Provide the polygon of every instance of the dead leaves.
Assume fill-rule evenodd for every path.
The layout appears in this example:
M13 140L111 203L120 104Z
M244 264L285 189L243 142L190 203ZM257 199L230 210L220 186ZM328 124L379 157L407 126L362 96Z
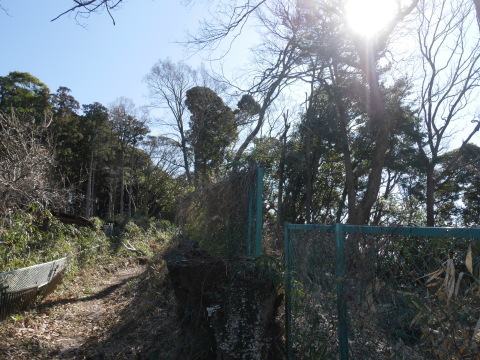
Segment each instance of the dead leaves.
M478 298L480 294L479 278L475 275L474 260L474 255L470 244L463 264L456 262L450 257L436 270L417 279L427 278L424 285L429 289L434 289L433 294L437 299L435 308L427 309L418 308L418 312L411 324L422 322L423 340L439 349L435 353L439 359L459 359L463 357L452 357L452 353L469 356L468 354L477 353L480 341L480 319L477 320L475 327L466 323L454 323L454 318L460 311L470 316L474 314L478 315ZM472 279L465 281L467 274ZM461 270L464 264L467 272ZM436 328L436 324L441 324L441 328Z
M69 358L66 354L82 346L85 342L102 336L118 319L118 314L121 309L129 304L129 300L124 297L120 288L102 297L92 296L100 293L107 288L118 283L124 283L129 278L138 274L145 267L128 267L113 274L105 274L89 281L96 283L88 290L72 282L70 289L47 299L49 306L43 310L33 310L11 318L11 320L3 322L0 328L0 359L4 354L8 354L9 358L19 360L48 359L64 359Z

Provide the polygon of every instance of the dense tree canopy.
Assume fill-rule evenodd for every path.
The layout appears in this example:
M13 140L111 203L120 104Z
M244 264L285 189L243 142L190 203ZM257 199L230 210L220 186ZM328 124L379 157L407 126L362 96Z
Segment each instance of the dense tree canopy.
M195 178L197 183L204 183L210 174L218 173L220 165L224 162L228 146L237 138L237 130L235 118L233 112L214 91L206 87L194 87L187 91L185 102L191 114L190 121L190 130L188 135L188 139L191 146L194 158L194 164Z
M219 10L187 44L197 49L213 48L226 41L230 48L247 23L253 21L262 34L254 50L253 66L240 81L226 90L227 78L220 82L210 73L194 69L185 63L159 59L145 78L153 107L168 110L162 113L160 136L149 135L144 116L123 98L108 109L97 103L80 106L67 87L60 87L54 95L38 78L26 73L12 72L0 78L0 108L7 117L10 112L32 116L37 125L50 124L40 137L40 143L52 151L56 165L50 167L51 176L60 178L71 195L71 206L91 215L101 213L110 219L117 215L132 216L136 213L172 212L173 184L185 183L191 187L202 187L252 162L265 167L269 186L269 213L277 212L277 221L372 224L405 223L415 225L474 225L479 223L478 184L478 148L472 142L480 127L473 101L480 88L480 39L476 15L478 1L416 0L400 2L389 24L370 37L353 31L349 24L345 1L266 0L230 2L211 1ZM64 13L84 14L114 10L124 1L76 1ZM409 53L398 60L400 38L409 40ZM455 137L459 128L466 128L465 136L451 147L448 142ZM170 191L153 190L158 183ZM293 98L286 98L289 89L295 89Z
M50 91L48 87L37 78L28 73L13 71L7 75L0 77L0 110L7 112L13 110L18 113L27 113L33 116L37 122L49 115L48 113L51 107L50 98Z

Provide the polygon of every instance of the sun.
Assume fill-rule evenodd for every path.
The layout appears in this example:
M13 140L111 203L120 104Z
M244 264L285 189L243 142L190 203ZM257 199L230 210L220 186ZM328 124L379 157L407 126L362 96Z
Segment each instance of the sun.
M369 38L373 37L381 30L386 27L393 18L396 12L397 5L395 0L347 0L345 7L345 13L348 26L355 32Z

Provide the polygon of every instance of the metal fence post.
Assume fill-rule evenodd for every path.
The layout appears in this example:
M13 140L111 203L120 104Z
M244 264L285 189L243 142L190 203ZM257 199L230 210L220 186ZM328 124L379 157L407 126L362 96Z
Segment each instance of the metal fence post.
M249 188L248 216L247 243L247 256L251 256L252 254L252 234L253 218L252 220L253 214L253 183Z
M344 224L337 223L335 228L336 244L336 279L337 299L338 321L338 328L339 350L340 360L348 360L349 355L348 342L348 330L347 317L345 293L345 237L343 229Z
M262 252L262 237L263 215L263 180L264 168L257 168L257 194L256 201L257 199L256 206L256 238L255 255L260 255Z
M285 253L285 318L286 346L286 360L292 360L291 328L291 265L290 242L290 235L289 224L287 221L284 226Z

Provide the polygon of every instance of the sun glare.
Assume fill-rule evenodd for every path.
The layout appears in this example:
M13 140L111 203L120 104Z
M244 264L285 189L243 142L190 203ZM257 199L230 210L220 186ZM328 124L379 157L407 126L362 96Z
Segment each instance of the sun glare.
M349 27L355 32L367 37L373 37L391 21L395 14L396 6L395 0L350 0L346 2L345 10L346 16Z

